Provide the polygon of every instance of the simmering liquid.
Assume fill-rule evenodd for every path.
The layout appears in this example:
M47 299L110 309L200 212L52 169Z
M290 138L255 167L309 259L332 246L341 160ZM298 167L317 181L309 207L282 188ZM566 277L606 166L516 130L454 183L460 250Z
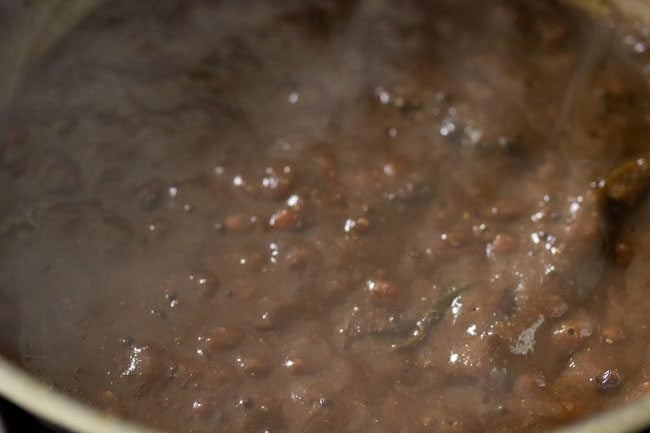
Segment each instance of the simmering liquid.
M650 94L638 71L625 60L613 36L556 3L512 0L402 1L272 0L159 2L109 1L66 37L32 70L2 118L0 132L0 351L55 388L117 415L176 432L375 433L542 431L636 399L650 391L650 202L645 196L649 175Z

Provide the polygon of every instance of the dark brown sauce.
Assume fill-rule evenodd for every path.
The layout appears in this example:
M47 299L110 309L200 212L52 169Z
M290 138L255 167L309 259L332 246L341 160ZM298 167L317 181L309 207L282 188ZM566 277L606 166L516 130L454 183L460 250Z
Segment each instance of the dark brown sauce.
M649 95L637 71L619 58L613 37L553 2L485 1L248 1L110 2L60 43L25 81L0 129L0 340L2 352L55 387L107 411L175 432L482 432L543 430L631 401L650 391L650 271L650 204L646 197L648 179Z

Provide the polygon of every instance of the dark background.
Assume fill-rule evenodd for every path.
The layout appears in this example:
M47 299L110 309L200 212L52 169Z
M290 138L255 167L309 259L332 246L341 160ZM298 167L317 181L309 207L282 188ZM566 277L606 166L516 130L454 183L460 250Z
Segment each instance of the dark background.
M40 421L26 412L12 404L0 398L0 413L3 418L5 427L7 433L65 433L65 431ZM650 429L648 429L639 433L650 433Z
M41 422L36 418L19 408L3 399L0 398L0 416L4 425L5 431L4 433L65 433L64 430L59 429ZM0 432L2 432L1 427L0 428Z

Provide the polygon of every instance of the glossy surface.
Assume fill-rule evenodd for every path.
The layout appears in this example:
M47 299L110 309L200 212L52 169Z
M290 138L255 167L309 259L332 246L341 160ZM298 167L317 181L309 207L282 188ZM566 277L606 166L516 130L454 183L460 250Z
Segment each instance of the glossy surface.
M650 206L644 196L648 126L647 94L638 73L617 58L598 32L565 10L507 2L406 2L398 8L383 2L222 2L112 3L71 34L29 79L4 121L1 149L0 336L3 352L62 390L117 414L176 431L351 431L380 432L529 431L567 422L647 393L647 369Z

